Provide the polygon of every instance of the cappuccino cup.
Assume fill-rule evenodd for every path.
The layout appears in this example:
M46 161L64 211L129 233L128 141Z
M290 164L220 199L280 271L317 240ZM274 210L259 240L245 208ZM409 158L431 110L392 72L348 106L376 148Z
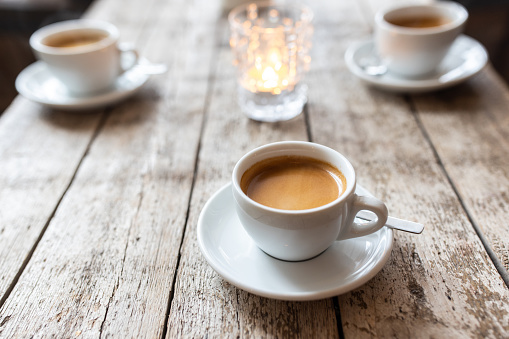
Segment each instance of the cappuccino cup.
M79 19L55 23L44 27L36 31L30 38L30 45L37 58L46 63L52 75L65 85L72 94L79 96L89 95L99 93L112 88L118 76L136 64L138 57L137 52L131 47L121 47L118 42L119 38L119 31L113 24L103 21ZM124 60L130 61L126 66Z
M242 157L235 166L232 175L232 187L236 211L242 226L258 247L270 256L287 261L300 261L310 259L322 253L336 241L363 236L377 231L385 225L388 215L386 205L376 198L355 194L356 176L353 166L344 156L332 149L315 143L295 141L284 141L270 144L256 148ZM367 210L376 214L377 219L366 223L355 222L356 213L361 210Z
M422 77L433 73L443 60L455 40L462 31L468 17L468 11L461 5L455 2L441 1L436 3L421 5L413 5L384 9L375 14L375 46L383 64L385 64L390 72L406 77Z

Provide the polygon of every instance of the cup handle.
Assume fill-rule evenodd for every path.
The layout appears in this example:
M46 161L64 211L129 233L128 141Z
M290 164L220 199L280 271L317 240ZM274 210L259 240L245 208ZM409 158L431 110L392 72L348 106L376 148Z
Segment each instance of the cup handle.
M347 217L346 227L340 233L337 240L342 240L364 236L376 232L384 226L388 217L388 211L386 206L382 201L370 196L360 196L354 193L353 201L351 204L350 210ZM377 219L364 223L355 222L355 217L360 210L367 210L376 213Z
M120 57L120 72L121 74L127 71L137 65L139 58L139 54L132 43L121 43L116 47L119 51Z

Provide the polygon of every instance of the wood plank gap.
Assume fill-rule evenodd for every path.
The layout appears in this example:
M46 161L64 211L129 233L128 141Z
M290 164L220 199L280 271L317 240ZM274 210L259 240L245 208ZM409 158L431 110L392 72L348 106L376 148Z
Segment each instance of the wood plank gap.
M442 170L446 178L458 199L460 204L473 228L491 260L507 287L509 288L509 273L504 266L491 247L489 242L484 235L481 229L477 223L473 218L452 179L449 175L445 168L445 166L431 140L431 139L419 117L416 107L413 101L406 94L405 99L408 103L418 126L422 133L426 141L430 147L439 166Z
M80 160L77 165L75 170L67 186L60 197L47 221L43 227L37 239L25 258L17 273L14 277L11 283L3 296L0 300L0 309L1 309L19 280L21 276L32 257L38 245L45 233L48 227L56 213L63 199L71 186L82 163L84 159L87 155L93 142L96 138L103 127L109 115L107 112L100 120L97 127L92 136Z
M116 292L119 289L120 279L123 275L128 246L129 246L129 240L133 223L132 220L128 230L126 239L127 239L124 249L124 255L122 259L122 265L119 276L118 276L116 284L114 286L107 305L106 306L105 314L99 330L99 339L101 339L103 335L103 329L107 319L109 308L111 304L114 299ZM133 220L137 219L140 210L142 205L144 194L144 185L143 183L140 192L140 197L138 202L136 214Z
M208 118L208 112L213 92L213 84L217 71L217 63L219 59L220 41L220 34L222 30L217 28L219 25L219 18L216 22L214 35L215 39L215 46L210 61L209 69L210 71L207 78L207 89L204 102L202 124L201 122L198 144L195 154L194 168L187 208L182 235L175 267L175 272L170 290L165 317L166 320L164 324L163 330L161 335L161 339L165 339L167 335L169 318L171 311L171 307L174 297L176 285L182 254L181 255L188 224L191 209L191 205L194 189L196 183L199 167L200 152L202 147L202 141L205 128Z
M111 295L107 305L106 308L104 317L102 322L101 325L99 332L99 339L103 338L102 337L104 325L106 321L107 318L110 305L115 292L113 291L112 295Z
M238 306L235 310L235 316L236 314L235 321L236 319L237 329L238 333L242 333L241 324L241 318L239 314L239 309ZM240 294L241 293L240 289L236 289L235 293L236 295L236 299L237 305L241 305ZM237 335L236 339L240 339L240 335Z
M340 339L345 339L345 337L342 324L341 314L340 309L338 296L333 298L334 311L336 316L337 327L338 333Z
M332 298L334 311L336 320L337 332L340 339L345 339L342 322L340 310L339 301L337 297ZM303 108L303 112L306 129L307 138L309 142L313 142L313 138L311 125L311 121L309 111L309 103L306 103Z
M312 130L309 117L309 113L308 104L306 103L303 108L303 111L306 129L307 137L309 142L313 142L312 131Z
M172 282L165 315L165 320L162 333L161 334L161 339L165 339L167 335L169 316L171 312L171 307L175 292L177 278L180 265L181 257L181 252L184 241L185 236L190 212L191 201L193 194L194 187L196 179L197 169L198 165L197 164L198 155L197 154L195 161L193 176L190 192L188 200L188 205L184 222L184 225L181 240L179 245L179 249L175 266L175 273ZM200 145L199 145L196 153L198 154L200 150ZM201 131L200 133L200 140L201 138Z
M337 332L340 339L345 339L342 322L340 309L338 297L332 298L335 316L336 320ZM313 142L311 123L309 113L309 107L307 102L303 108L303 112L306 129L307 137L309 142Z
M181 255L182 248L184 241L189 219L192 198L199 166L198 164L199 160L199 156L201 148L201 141L203 133L206 117L206 110L208 106L209 102L209 98L211 90L208 88L204 108L205 108L201 126L200 127L200 140L199 140L195 158L194 168L190 191L189 195L188 202L182 235L180 242L179 247L175 268L175 274L174 274L168 298L168 302L165 317L164 327L161 335L161 339L165 339L167 334L169 318L171 311L171 305L174 298L175 291L178 273L179 271L182 254Z

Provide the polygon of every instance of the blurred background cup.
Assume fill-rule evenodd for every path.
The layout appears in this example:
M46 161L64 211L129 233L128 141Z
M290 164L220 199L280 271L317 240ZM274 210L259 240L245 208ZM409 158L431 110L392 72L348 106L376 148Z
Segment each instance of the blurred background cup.
M46 63L51 73L67 87L72 94L81 96L99 93L112 88L118 76L136 63L138 56L133 47L118 46L119 34L118 30L113 24L102 21L79 19L60 22L46 26L36 31L30 38L30 45L36 57Z
M255 3L246 3L235 8L229 13L229 21L231 29L230 45L234 56L234 63L237 67L238 94L239 104L243 112L251 119L261 121L275 121L288 120L300 114L307 99L307 87L302 80L309 67L310 59L309 53L313 28L311 24L313 13L308 7L293 3L280 4L269 2L257 2Z
M375 43L377 51L382 61L387 67L390 72L407 77L422 77L434 72L443 60L454 41L462 31L468 17L468 12L463 6L454 2L440 1L435 3L422 5L409 5L384 9L378 12L375 17Z

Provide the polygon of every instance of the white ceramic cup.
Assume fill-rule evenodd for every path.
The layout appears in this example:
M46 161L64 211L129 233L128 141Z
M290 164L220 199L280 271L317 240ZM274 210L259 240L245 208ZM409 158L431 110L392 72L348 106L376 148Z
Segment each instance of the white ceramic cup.
M276 258L289 261L298 261L310 259L320 254L336 241L362 236L375 232L385 225L388 215L387 209L384 203L372 197L366 196L360 196L355 193L356 181L355 171L351 164L344 156L332 149L315 143L295 141L285 141L266 145L253 150L245 155L237 162L232 175L232 184L236 210L239 218L244 228L259 248L268 254ZM268 207L252 200L241 189L240 183L243 173L257 163L268 158L278 157L284 155L296 155L314 158L333 165L342 172L346 179L346 188L343 194L334 201L319 207L303 210L285 210ZM355 216L359 210L368 210L374 212L378 218L370 222L361 224L354 221Z
M79 19L53 23L38 30L30 37L30 45L37 58L41 60L47 64L52 74L66 86L73 95L88 95L102 92L112 88L119 75L134 65L139 57L132 47L120 47L118 43L119 37L118 29L112 24L107 22L94 20ZM55 41L72 38L88 35L95 35L101 37L98 41L73 47L55 47ZM129 65L123 65L122 60L130 60Z
M446 1L441 1L430 4L420 5L413 5L384 9L375 14L375 41L376 49L383 63L387 66L389 71L405 77L421 77L433 73L443 60L454 41L462 31L468 16L467 10L458 3ZM408 27L394 24L398 20L415 18L424 16L442 18L444 23L438 26L422 28Z

